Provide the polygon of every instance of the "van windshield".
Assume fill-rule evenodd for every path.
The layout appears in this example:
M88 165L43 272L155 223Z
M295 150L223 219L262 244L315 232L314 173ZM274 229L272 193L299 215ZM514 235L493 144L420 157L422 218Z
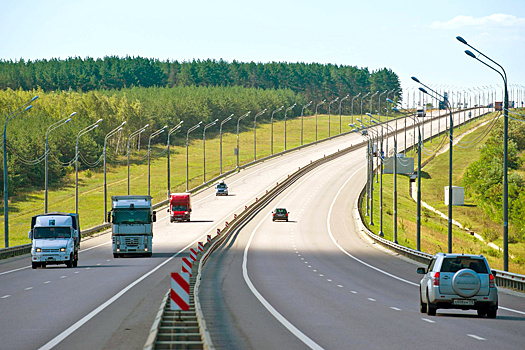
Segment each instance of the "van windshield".
M113 221L114 224L147 224L151 223L150 216L150 211L147 209L137 209L131 210L128 209L124 210L114 210L114 214Z
M71 238L71 228L69 227L35 227L34 232L34 238L37 239L48 239L67 238Z

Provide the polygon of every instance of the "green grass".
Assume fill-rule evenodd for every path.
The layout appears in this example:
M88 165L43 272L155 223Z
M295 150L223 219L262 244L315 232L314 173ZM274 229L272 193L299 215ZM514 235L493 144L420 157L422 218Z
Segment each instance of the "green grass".
M422 170L422 200L447 215L449 209L444 203L444 187L448 185L449 151L433 158ZM409 180L407 176L398 175L398 243L416 250L416 203L409 196ZM421 222L421 250L427 253L446 252L448 248L448 241L447 220L422 207ZM500 237L493 241L497 246L502 247L502 224L491 221L482 208L478 207L475 201L466 194L464 206L453 206L453 218L462 224L479 234L488 229L498 233ZM481 254L486 256L492 267L503 270L503 254L489 247L465 231L453 225L453 252ZM479 158L479 146L485 142L484 138L481 142L470 148L462 148L457 146L453 147L453 186L462 186L461 180L465 170L471 163ZM393 240L393 174L385 175L383 177L383 231L386 239ZM517 273L525 274L525 243L509 244L509 252L513 257L509 258L509 271ZM370 230L378 234L380 225L379 196L379 184L374 183L374 209L373 216L374 226L369 225L369 217L365 216L365 222ZM463 138L463 142L473 140L483 132L484 126ZM459 136L474 124L455 129L455 135ZM432 143L426 142L425 147L430 150L439 142L435 138ZM361 205L361 213L366 214L366 200ZM422 152L422 160L428 159L429 156ZM408 152L407 156L418 157L412 152Z
M82 230L104 223L103 166L79 173L79 214ZM25 191L21 188L16 197L9 198L9 245L14 246L29 243L27 236L30 226L31 216L44 213L44 191ZM167 156L161 153L166 150L166 145L156 145L152 147L151 172L151 193L154 204L167 198ZM75 212L75 174L73 170L62 185L51 187L48 193L48 211ZM147 146L142 144L140 152L132 152L130 171L130 194L147 194L148 170L146 154ZM111 207L111 195L127 195L127 164L125 155L120 155L117 160L107 166L108 211ZM202 129L198 129L190 135L198 138L190 141L189 152L189 189L193 188L203 183L203 152ZM186 188L186 146L170 146L171 192L184 192ZM206 130L206 179L209 180L219 175L220 171L218 125ZM243 131L239 136L240 152L240 165L254 160L253 118L246 118L240 122ZM271 125L266 121L259 120L257 127L257 159L271 155ZM236 168L236 157L234 153L236 146L236 134L223 133L223 173ZM287 119L287 150L301 145L301 118ZM284 150L284 120L274 120L274 154ZM304 128L303 143L307 144L315 141L315 116L304 117ZM318 115L318 131L317 138L320 140L328 137L328 115ZM339 115L331 115L330 136L339 134ZM342 116L342 132L350 131L348 124L353 121L351 116ZM2 237L0 247L4 247L4 238ZM237 123L236 118L228 123ZM108 148L109 153L115 150ZM3 227L3 214L1 220Z

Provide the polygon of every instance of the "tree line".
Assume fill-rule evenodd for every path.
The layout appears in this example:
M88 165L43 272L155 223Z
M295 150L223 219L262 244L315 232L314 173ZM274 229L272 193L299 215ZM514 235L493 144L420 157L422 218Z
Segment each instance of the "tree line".
M480 157L467 168L462 181L466 189L476 200L479 206L483 208L489 217L496 222L502 222L503 214L503 202L502 198L503 184L503 126L500 121L497 126L480 150ZM509 223L512 228L509 232L509 243L522 242L525 238L525 219L522 215L525 211L525 180L523 175L523 160L520 156L525 150L525 124L521 122L511 122L509 126L508 155L508 165ZM489 231L487 239L492 240L496 239L498 235Z
M330 99L347 94L354 96L362 92L400 89L399 77L390 69L385 68L370 72L367 67L361 68L353 66L330 64L273 62L263 63L216 60L210 59L178 62L139 57L129 57L107 56L99 59L74 57L65 59L19 60L0 60L0 90L9 88L26 90L41 89L47 92L51 91L70 90L82 92L105 89L109 90L136 87L154 87L197 86L207 87L230 86L239 86L247 88L274 89L288 89L301 94L307 99L314 100ZM402 97L399 90L397 96Z

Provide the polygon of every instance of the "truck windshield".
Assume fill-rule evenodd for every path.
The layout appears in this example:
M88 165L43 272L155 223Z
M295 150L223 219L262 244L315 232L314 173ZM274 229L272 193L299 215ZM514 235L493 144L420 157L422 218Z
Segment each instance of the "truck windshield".
M120 210L116 209L118 210L114 210L114 214L113 221L114 224L147 224L151 223L149 210L133 209L135 210Z
M37 239L42 239L71 238L71 228L69 227L35 227L34 232L34 238Z
M223 189L227 188L227 185L223 183L224 184L217 184L216 188L219 189Z
M187 206L185 205L172 205L172 211L187 211Z

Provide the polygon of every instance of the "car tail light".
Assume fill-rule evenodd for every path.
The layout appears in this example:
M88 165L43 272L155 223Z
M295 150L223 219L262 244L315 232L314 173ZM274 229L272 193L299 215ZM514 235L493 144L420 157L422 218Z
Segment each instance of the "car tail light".
M273 213L272 216L275 216L275 213Z
M495 288L495 279L493 274L489 274L489 288Z
M440 274L439 272L436 272L433 277L433 285L435 286L439 286Z

